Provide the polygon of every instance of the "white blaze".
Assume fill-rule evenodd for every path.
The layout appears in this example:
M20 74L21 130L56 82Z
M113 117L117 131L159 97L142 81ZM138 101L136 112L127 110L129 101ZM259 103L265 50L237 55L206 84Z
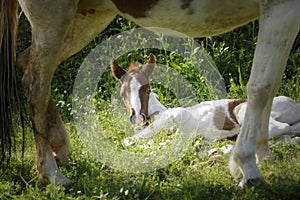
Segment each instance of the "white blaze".
M135 77L133 77L130 83L130 100L132 108L135 110L135 114L138 115L140 114L141 108L141 102L139 94L140 89L142 85L139 83Z

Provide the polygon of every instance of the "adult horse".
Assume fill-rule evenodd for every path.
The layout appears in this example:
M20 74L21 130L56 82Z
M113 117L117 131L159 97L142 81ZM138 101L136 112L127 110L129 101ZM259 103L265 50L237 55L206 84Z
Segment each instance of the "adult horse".
M231 158L230 168L233 175L238 177L239 171L242 175L241 186L247 183L257 182L265 182L256 164L255 154L259 160L268 152L267 140L268 136L268 122L273 98L279 86L279 81L283 73L289 53L300 26L300 2L296 0L247 0L243 1L229 0L221 1L199 0L82 0L19 0L19 4L31 24L32 32L32 45L20 55L17 62L23 72L23 77L22 81L28 100L29 109L33 124L36 147L36 167L40 181L44 180L69 186L72 182L59 171L57 161L65 165L69 148L69 139L51 96L50 87L54 72L59 63L80 50L109 24L116 14L120 14L142 26L158 26L176 30L192 37L210 36L215 35L228 31L245 24L255 19L259 19L259 28L258 39L250 78L247 86L248 96L248 105L243 125ZM1 24L0 29L1 57L5 59L14 52L14 43L16 24L17 0L1 0ZM3 62L4 72L10 71L12 62ZM9 100L0 101L4 108L11 105L6 105L12 97L5 95ZM3 88L11 88L6 79L2 79ZM5 130L1 135L10 134ZM10 91L12 96L16 93ZM1 126L6 126L4 122Z

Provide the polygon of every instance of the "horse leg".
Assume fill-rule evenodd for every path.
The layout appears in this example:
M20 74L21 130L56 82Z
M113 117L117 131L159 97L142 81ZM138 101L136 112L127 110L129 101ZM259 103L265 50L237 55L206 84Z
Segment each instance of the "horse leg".
M79 51L84 47L102 31L106 28L116 15L116 14L106 7L101 4L101 8L97 8L96 4L90 5L86 3L82 4L79 3L76 15L72 24L68 30L63 45L60 55L59 62L66 59ZM54 101L50 98L47 111L47 118L49 126L50 141L53 153L58 164L64 165L68 165L68 157L70 146L69 141L69 137L60 117L57 111ZM90 13L84 15L81 13L85 10L90 10Z
M80 50L85 46L98 34L106 28L108 24L112 21L116 14L110 10L110 5L105 5L107 4L99 1L96 5L95 2L84 1L83 3L79 3L73 22L69 28L64 39L61 50L56 49L59 53L60 57L58 58L59 62L71 56ZM68 163L68 156L70 147L69 138L64 126L58 113L54 102L51 96L50 96L48 101L47 116L48 129L49 139L52 151L58 164L67 165ZM29 59L30 52L30 48L27 48L18 58L18 64L21 68L23 72L26 67Z
M53 155L50 139L49 128L49 122L47 118L48 105L51 92L51 83L54 72L57 67L60 55L58 50L62 48L62 44L64 40L67 31L74 17L77 7L76 1L63 1L55 2L47 1L42 3L37 0L33 0L29 1L20 1L21 7L31 24L32 30L32 42L27 66L24 70L22 82L28 98L29 110L33 123L34 135L36 147L36 167L40 181L48 181L55 184L62 184L67 186L71 184L71 181L64 176L59 170Z
M53 100L51 96L48 103L47 113L48 129L50 143L53 154L56 161L58 165L68 166L68 161L70 149L70 141L69 136L59 115L54 101Z
M81 50L84 47L109 25L111 21L115 18L116 14L109 9L109 6L105 6L103 2L99 2L98 8L94 1L86 1L83 3L79 3L72 25L70 27L62 44L62 48L60 53L59 62L64 60ZM57 111L54 101L50 98L47 111L47 118L49 125L50 143L57 162L58 164L67 165L68 163L68 155L70 147L69 141L69 137L67 133L60 117ZM87 13L83 11L91 11Z
M68 164L68 157L70 149L70 145L68 133L67 132L59 115L54 102L51 96L50 96L48 104L47 113L48 129L50 144L57 163L59 165L67 166ZM17 64L20 70L21 70L23 74L28 65L30 52L30 47L25 50L19 55L17 60Z
M243 177L239 185L242 187L247 184L265 183L263 177L256 164L255 152L257 154L257 158L260 159L269 152L268 143L268 127L270 112L272 104L272 100L280 84L279 80L281 79L292 44L299 30L300 21L299 20L299 12L292 8L300 7L300 2L295 1L279 2L267 1L260 6L260 24L257 45L255 52L252 70L249 82L247 86L248 98L248 104L244 121L233 152L230 159L229 167L233 176L238 176L240 171Z

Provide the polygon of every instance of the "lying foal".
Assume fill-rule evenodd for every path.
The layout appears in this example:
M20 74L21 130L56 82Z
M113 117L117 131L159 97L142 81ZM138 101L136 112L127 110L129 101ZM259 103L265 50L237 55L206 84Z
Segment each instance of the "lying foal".
M247 105L247 101L240 99L229 99L206 101L191 107L183 108L184 107L170 108L168 109L160 103L156 97L156 94L151 91L149 83L149 77L154 70L156 60L154 55L150 54L148 62L140 69L137 66L131 65L126 72L113 60L111 64L112 73L115 78L121 82L121 95L128 111L130 115L130 122L135 127L141 126L145 128L134 135L131 139L147 138L151 137L164 128L170 128L175 126L182 133L196 133L208 139L222 139L234 136L238 134L240 127L243 122ZM277 138L283 135L295 135L300 133L300 105L296 103L288 97L280 96L274 98L269 123L269 139L273 138ZM150 121L151 126L147 126Z

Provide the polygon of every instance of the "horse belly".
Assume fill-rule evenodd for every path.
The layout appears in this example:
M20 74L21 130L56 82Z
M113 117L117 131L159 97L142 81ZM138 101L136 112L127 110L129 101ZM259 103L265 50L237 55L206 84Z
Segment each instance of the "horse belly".
M172 0L143 1L143 5L136 5L137 0L130 0L126 6L120 4L121 1L113 0L113 1L117 8L119 13L128 19L144 27L160 27L167 28L181 32L193 37L210 36L229 31L237 27L245 24L257 18L259 14L259 5L257 0L248 0L244 1L232 0Z

